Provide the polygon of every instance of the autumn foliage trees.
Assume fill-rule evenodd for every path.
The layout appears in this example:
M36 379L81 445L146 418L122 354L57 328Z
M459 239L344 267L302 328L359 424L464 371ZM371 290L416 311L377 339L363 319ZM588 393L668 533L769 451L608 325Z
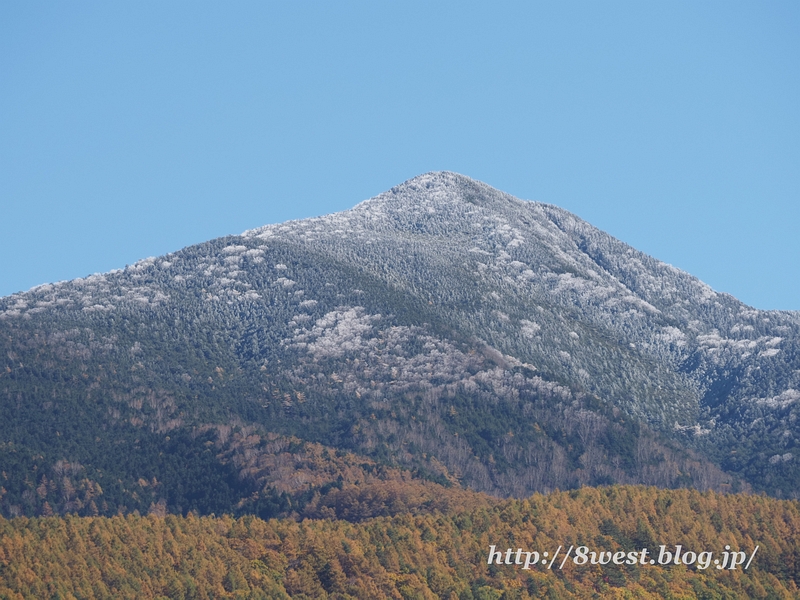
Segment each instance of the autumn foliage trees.
M800 595L800 504L759 496L621 486L536 495L525 500L484 501L476 494L473 507L371 518L357 523L334 519L262 520L255 517L146 516L21 518L0 521L0 598L319 598L522 599L538 597L743 598L791 598ZM584 544L600 551L632 550L647 547L656 552L660 544L720 554L725 545L751 552L756 544L760 548L749 570L701 570L683 565L568 565L562 570L539 567L525 571L517 565L487 565L488 547L492 546L555 551L556 547ZM392 501L390 486L384 486L385 499L374 493L371 502Z

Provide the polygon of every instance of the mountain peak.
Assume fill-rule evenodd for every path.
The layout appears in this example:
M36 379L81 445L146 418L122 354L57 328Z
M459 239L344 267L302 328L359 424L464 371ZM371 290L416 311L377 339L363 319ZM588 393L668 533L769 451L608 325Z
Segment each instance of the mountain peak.
M482 209L502 209L515 203L519 205L527 204L486 184L457 173L442 171L422 174L406 181L372 198L362 201L351 209L318 217L265 226L243 232L244 237L269 237L282 234L317 239L345 230L356 239L367 239L376 231L403 231L419 233L455 234L468 228L470 220Z
M476 206L488 206L497 201L521 202L515 198L479 181L458 173L447 171L435 171L419 175L406 181L375 197L361 203L354 208L375 204L387 203L406 208L415 206L428 208L447 207L459 203L464 203Z
M410 179L393 188L387 192L376 197L376 199L391 196L409 197L416 201L431 204L439 202L451 203L460 201L475 205L485 205L497 200L518 200L478 180L450 171L432 171Z

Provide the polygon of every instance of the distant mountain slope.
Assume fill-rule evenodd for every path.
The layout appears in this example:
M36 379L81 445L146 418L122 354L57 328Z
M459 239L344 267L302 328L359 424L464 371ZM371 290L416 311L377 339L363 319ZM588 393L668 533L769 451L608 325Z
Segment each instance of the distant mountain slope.
M216 426L256 427L261 440L270 431L358 453L442 483L455 481L494 494L523 496L533 491L612 482L727 489L750 485L780 496L798 497L799 314L756 310L680 271L639 252L555 206L522 201L458 174L432 173L414 179L342 213L259 228L139 262L120 271L35 288L0 300L0 400L5 418L0 426L0 450L8 475L3 507L35 512L41 475L59 461L80 462L87 479L116 485L120 499L108 506L137 506L125 481L136 481L159 460L212 461L221 470L234 468L222 458ZM208 502L224 505L256 492L242 471L230 482L231 497ZM181 452L167 448L177 437L187 439ZM163 457L137 461L138 453Z

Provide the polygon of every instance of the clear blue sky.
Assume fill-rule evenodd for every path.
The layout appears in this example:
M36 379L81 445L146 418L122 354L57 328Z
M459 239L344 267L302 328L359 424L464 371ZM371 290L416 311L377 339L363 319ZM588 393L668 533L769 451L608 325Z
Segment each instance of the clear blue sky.
M340 211L416 175L433 170L455 170L520 197L559 205L636 247L758 307L800 310L800 2L783 2L407 2L40 2L19 0L0 3L0 296L39 284L101 272L212 238L269 223Z

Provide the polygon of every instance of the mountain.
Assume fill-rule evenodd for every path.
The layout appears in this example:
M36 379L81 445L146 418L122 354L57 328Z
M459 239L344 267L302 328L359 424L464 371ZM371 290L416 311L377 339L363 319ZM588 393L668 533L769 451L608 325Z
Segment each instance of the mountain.
M341 213L258 228L81 280L44 285L0 300L0 403L0 451L4 480L0 502L4 514L141 511L160 502L173 512L255 511L263 516L309 510L341 486L365 484L359 470L383 481L406 478L454 491L462 486L496 495L524 497L535 491L614 483L764 491L779 497L799 497L798 404L800 397L799 314L785 311L760 311L630 247L556 206L520 200L463 176L448 172L424 174Z

